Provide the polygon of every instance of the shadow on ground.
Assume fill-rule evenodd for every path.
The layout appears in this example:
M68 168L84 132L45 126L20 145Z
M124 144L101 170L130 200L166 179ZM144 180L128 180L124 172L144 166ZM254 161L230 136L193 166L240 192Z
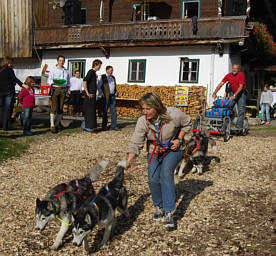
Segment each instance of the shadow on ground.
M181 181L177 184L176 185L176 202L178 202L180 198L181 198L180 202L178 204L174 214L175 216L175 220L177 221L181 220L184 216L188 208L191 201L198 195L203 192L206 187L214 185L213 184L213 182L208 180L198 180L190 179L192 180L187 180ZM177 227L177 222L176 224L176 229Z
M150 195L150 193L146 193L148 194L141 195L137 200L132 206L128 207L130 217L126 217L123 215L118 216L116 220L115 228L112 235L111 240L111 241L117 238L122 235L131 228L133 224L136 220L141 212L143 212L143 211L145 207L144 205L146 201ZM100 248L100 244L102 240L104 232L104 229L102 229L98 231L96 235L91 250L90 248L90 253L94 253L98 251Z

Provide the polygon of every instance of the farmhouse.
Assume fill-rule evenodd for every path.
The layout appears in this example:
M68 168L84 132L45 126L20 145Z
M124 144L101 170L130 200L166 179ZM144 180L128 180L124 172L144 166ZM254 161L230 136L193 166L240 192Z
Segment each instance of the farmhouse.
M16 75L22 80L28 75L41 75L41 70L46 63L50 69L55 65L57 55L64 55L66 59L66 65L72 75L75 69L80 69L82 77L91 68L92 62L96 57L103 61L103 66L112 65L118 84L153 86L204 86L208 104L211 100L211 94L224 75L230 71L232 64L241 62L240 55L240 48L248 34L246 22L246 12L250 10L249 1L197 0L147 0L143 1L121 0L84 0L80 1L76 0L16 0L12 1L4 0L1 6L1 10L5 27L1 29L0 57L6 55L16 58L14 64ZM9 16L5 10L9 10Z

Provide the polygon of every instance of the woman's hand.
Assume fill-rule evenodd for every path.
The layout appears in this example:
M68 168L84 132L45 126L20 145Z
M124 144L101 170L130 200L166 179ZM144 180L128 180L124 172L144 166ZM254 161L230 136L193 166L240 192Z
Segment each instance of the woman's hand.
M126 164L126 169L129 169L130 168L133 161L136 156L134 153L129 153L128 156Z
M171 142L172 144L171 149L174 150L178 150L180 147L180 141L176 139L177 140L172 140Z

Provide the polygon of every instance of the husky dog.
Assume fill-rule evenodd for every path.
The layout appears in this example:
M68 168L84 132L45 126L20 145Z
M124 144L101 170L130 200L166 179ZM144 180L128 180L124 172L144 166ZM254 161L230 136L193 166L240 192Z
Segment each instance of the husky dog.
M92 196L86 200L86 201L81 207L76 216L74 216L74 225L72 230L73 236L73 244L79 247L82 243L84 249L88 252L88 245L87 236L93 229L97 225L105 227L105 230L101 246L105 246L110 237L111 232L115 224L115 210L118 209L118 211L126 216L130 216L129 215L127 207L128 199L127 191L123 185L124 177L124 170L126 165L126 161L122 161L118 163L116 170L116 174L112 181L102 187L99 192L95 197Z
M183 158L181 159L176 167L175 172L180 178L183 174L183 170L190 159L193 165L192 172L193 173L197 172L198 174L202 174L203 172L204 165L206 161L208 149L208 147L209 141L211 145L213 150L216 151L216 143L212 138L208 137L207 137L205 133L194 133L193 135L186 145Z
M87 197L95 196L95 192L92 183L98 176L101 171L107 166L108 162L107 161L103 161L91 168L88 173L84 178L80 179L76 179L71 181L67 184L63 183L56 186L50 190L42 201L37 198L36 203L35 215L36 217L36 229L43 230L49 221L56 219L61 222L61 226L54 243L51 249L57 249L62 244L62 240L65 234L68 230L72 223L72 214L78 210L81 206Z

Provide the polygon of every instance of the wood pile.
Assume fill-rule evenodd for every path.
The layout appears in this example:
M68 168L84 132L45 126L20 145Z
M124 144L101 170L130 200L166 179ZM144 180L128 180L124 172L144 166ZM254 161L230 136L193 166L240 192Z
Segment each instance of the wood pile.
M151 92L156 93L160 97L162 101L165 106L175 107L175 94L176 86L144 86L134 85L122 84L117 86L118 95L117 106L117 112L118 116L123 117L137 118L140 114L138 107L138 100L145 94ZM194 118L198 115L204 114L205 104L205 92L206 88L202 86L190 86L189 89L189 102L187 107L177 107L187 114Z

